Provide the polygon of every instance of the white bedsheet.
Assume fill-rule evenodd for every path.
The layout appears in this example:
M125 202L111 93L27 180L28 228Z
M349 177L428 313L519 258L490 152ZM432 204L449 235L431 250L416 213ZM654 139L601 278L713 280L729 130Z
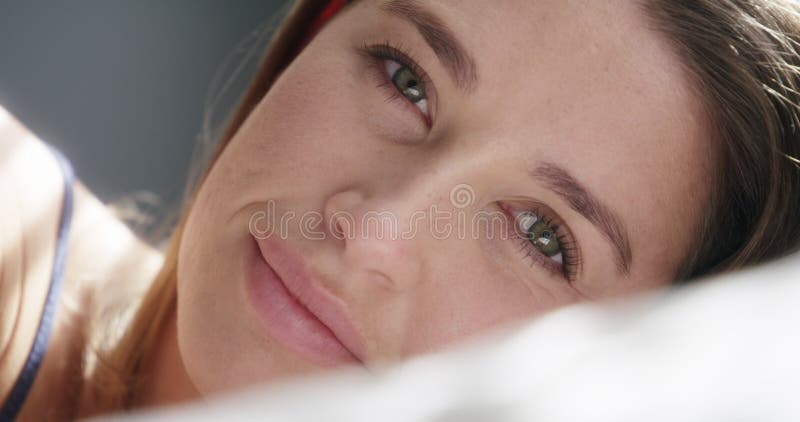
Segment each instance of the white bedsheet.
M266 386L191 406L126 416L125 420L216 420L386 422L443 421L614 421L800 421L800 256L796 255L764 267L713 279L663 294L653 294L611 304L583 304L565 308L511 330L502 331L443 353L418 358L388 369L377 377L353 372Z

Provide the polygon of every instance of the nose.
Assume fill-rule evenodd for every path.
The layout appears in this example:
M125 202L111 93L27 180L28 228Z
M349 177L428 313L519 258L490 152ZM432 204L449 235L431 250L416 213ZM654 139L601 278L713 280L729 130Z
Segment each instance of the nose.
M406 290L420 278L421 259L420 246L422 225L419 220L421 214L407 204L403 205L400 198L389 199L385 198L369 197L356 190L343 190L329 197L324 206L324 222L328 227L328 231L346 269L349 273L371 279L391 290Z

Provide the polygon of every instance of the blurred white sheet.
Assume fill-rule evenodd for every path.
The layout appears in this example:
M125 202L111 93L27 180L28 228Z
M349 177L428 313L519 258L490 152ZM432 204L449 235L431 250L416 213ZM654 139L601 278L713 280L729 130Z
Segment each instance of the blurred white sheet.
M187 407L130 415L124 420L252 420L276 422L325 421L369 422L456 421L614 421L800 421L800 256L796 255L760 268L713 279L662 294L652 294L612 304L584 304L565 308L513 329L496 333L443 353L418 358L390 368L376 377L352 372L268 386Z

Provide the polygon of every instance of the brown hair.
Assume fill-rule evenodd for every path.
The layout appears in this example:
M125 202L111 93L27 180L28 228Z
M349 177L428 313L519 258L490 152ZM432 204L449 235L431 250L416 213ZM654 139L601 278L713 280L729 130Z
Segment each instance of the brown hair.
M655 26L670 39L705 101L705 109L713 125L715 146L719 153L709 208L701 224L695 250L688 254L678 274L681 280L735 268L781 256L796 248L800 237L800 218L795 208L800 202L800 164L795 157L800 156L798 137L799 111L800 59L796 50L800 33L800 6L789 0L640 0L643 10ZM100 356L101 363L88 381L83 402L92 402L92 409L84 408L81 417L128 407L129 393L134 390L140 368L147 366L163 322L176 305L176 273L181 234L191 205L191 198L184 206L165 253L165 262L139 306L125 334L110 353ZM294 6L273 39L252 82L229 119L212 156L213 163L281 71L289 62L309 23L325 6L324 2L300 0ZM204 178L204 174L192 191L192 199Z
M800 154L800 57L797 50L800 37L800 6L793 0L642 0L640 5L655 27L671 41L698 90L712 126L714 147L719 154L709 204L696 240L697 248L687 255L678 273L679 282L779 257L797 249L800 238L800 163L797 159Z

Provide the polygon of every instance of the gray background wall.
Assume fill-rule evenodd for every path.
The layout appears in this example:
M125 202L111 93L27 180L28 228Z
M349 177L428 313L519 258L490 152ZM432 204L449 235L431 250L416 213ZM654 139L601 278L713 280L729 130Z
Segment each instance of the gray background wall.
M0 1L0 102L44 140L60 148L71 161L80 179L105 202L135 191L151 191L167 202L178 198L182 192L190 156L200 130L205 97L215 73L228 55L260 25L274 17L285 2L280 0L74 0L66 2L36 0Z

